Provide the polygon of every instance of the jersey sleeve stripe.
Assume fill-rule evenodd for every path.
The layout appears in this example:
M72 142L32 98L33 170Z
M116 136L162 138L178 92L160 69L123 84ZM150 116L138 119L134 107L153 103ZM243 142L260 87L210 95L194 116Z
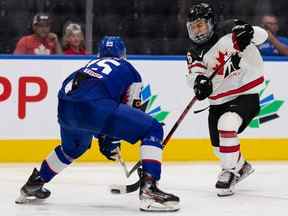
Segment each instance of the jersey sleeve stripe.
M196 64L192 64L187 67L190 69L191 69L195 67L198 67L206 69L208 68L204 65L200 63L194 63Z

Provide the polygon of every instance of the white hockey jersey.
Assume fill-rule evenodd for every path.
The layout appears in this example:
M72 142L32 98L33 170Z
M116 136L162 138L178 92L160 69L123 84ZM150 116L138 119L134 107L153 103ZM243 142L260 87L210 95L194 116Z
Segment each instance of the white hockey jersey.
M263 61L257 48L255 45L262 43L267 39L267 32L259 27L254 27L254 37L251 44L241 53L233 48L233 46L231 30L225 33L221 32L220 37L218 32L218 38L214 38L215 43L211 42L210 46L192 48L187 54L188 73L186 76L188 85L193 87L196 76L200 74L210 77L216 69L218 70L217 75L212 79L213 89L212 94L208 97L210 105L216 105L225 103L234 99L240 95L259 93L263 86L264 81L263 70Z

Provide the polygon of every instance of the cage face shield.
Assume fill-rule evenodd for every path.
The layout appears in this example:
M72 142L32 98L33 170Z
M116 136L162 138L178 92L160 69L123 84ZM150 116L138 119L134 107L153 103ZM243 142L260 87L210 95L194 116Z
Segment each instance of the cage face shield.
M193 5L190 9L187 15L187 20L186 24L189 36L192 41L199 44L204 43L209 40L212 36L214 32L213 28L214 28L215 17L212 8L209 4L204 3L200 3L200 4Z
M214 32L213 29L213 25L210 20L202 19L196 19L198 20L191 21L187 21L186 24L187 29L189 36L190 39L194 42L198 44L201 44L207 42L212 36Z

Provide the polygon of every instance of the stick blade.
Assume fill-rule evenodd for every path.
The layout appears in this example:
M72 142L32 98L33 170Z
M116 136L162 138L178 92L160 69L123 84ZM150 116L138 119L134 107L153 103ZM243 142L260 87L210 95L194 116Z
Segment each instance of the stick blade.
M140 185L140 180L138 180L138 181L132 184L128 185L117 185L115 184L110 186L110 193L116 195L121 194L125 194L134 192L138 190Z

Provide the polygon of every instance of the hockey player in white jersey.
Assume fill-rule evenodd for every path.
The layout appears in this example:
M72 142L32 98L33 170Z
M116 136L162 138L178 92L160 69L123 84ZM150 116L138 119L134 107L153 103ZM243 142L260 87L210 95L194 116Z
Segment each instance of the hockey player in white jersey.
M263 74L263 61L255 45L262 43L267 39L267 32L259 27L254 27L249 24L239 20L229 20L216 23L214 13L212 8L209 4L201 3L193 6L189 11L186 25L189 36L192 41L191 46L187 54L188 73L186 75L188 85L194 89L195 96L199 101L208 98L210 105L208 118L210 138L215 154L220 160L221 169L216 184L217 196L228 196L234 194L234 185L246 177L254 171L250 163L247 162L240 151L240 144L238 136L248 125L251 120L258 114L260 108L259 103L259 91L262 89L264 80ZM218 73L211 79L209 79L215 70Z

